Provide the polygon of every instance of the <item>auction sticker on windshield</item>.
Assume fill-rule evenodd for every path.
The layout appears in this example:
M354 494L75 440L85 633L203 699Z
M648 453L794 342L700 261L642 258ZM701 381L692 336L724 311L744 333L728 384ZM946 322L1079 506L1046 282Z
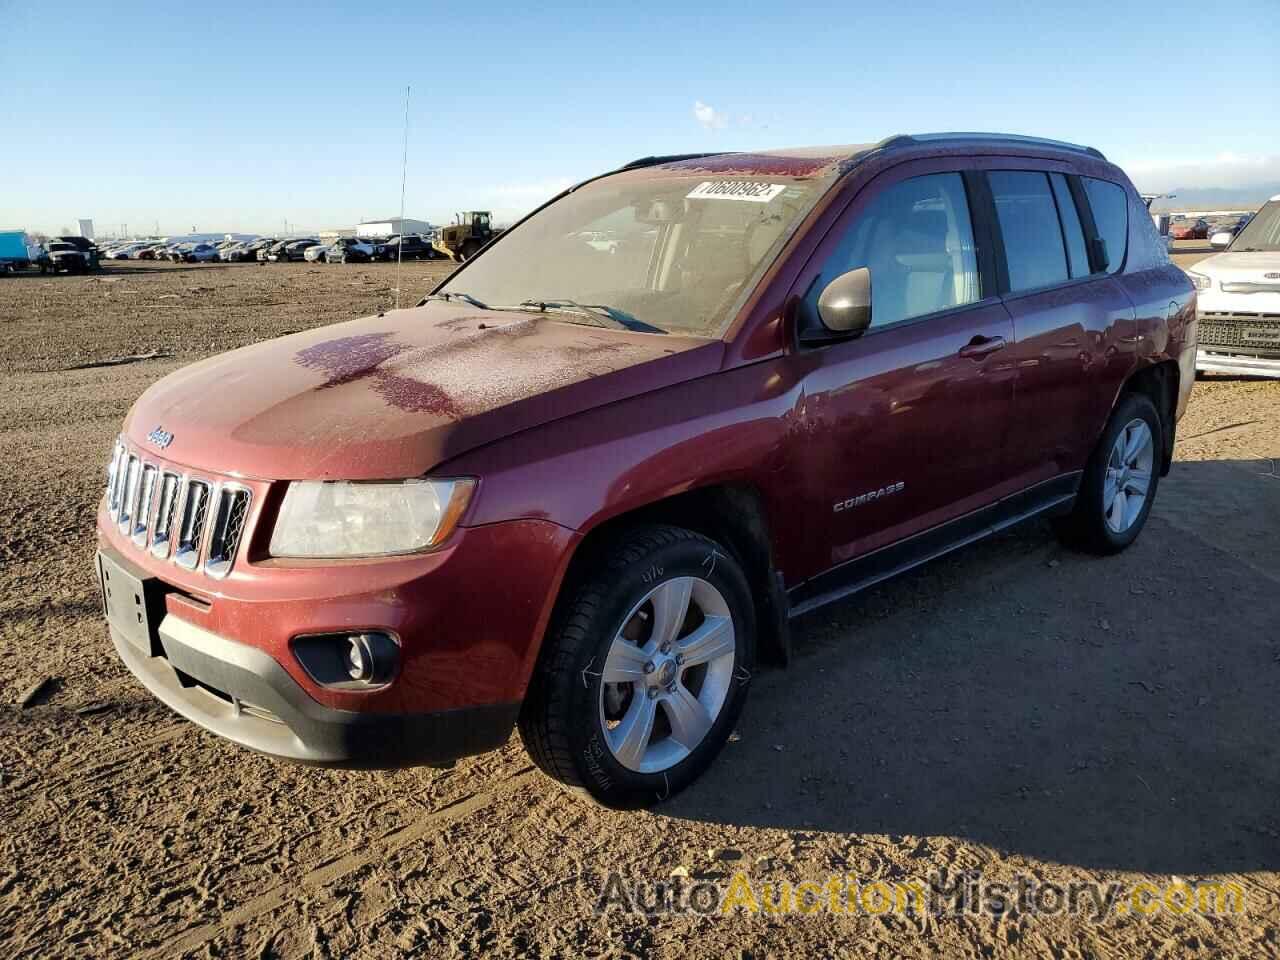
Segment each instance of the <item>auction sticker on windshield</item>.
M687 194L686 199L718 199L765 203L769 202L783 192L786 188L784 184L772 184L748 181L704 181Z

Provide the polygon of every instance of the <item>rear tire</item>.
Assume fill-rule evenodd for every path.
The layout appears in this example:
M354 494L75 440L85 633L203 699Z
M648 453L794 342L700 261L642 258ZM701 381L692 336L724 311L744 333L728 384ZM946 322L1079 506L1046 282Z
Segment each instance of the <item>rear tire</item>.
M662 801L690 784L713 762L731 733L747 697L755 649L754 610L746 577L727 549L692 531L672 526L649 526L626 532L604 548L586 577L564 587L519 718L520 734L532 759L547 775L611 808L636 808Z
M1164 440L1160 417L1152 401L1145 394L1129 393L1122 396L1087 464L1072 513L1054 521L1055 532L1066 545L1088 552L1104 555L1115 554L1128 547L1141 532L1157 493Z

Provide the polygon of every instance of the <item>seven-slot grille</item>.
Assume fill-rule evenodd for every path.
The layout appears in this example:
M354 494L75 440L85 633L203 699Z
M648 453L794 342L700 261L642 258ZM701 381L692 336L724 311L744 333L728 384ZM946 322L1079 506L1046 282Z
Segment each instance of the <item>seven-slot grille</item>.
M181 473L165 465L143 459L118 440L108 471L106 498L109 515L134 545L160 559L169 559L187 570L202 569L207 576L222 578L230 572L243 536L252 492L244 486Z
M1280 314L1205 311L1200 316L1198 342L1199 347L1211 351L1218 350L1235 353L1244 353L1264 357L1280 356Z

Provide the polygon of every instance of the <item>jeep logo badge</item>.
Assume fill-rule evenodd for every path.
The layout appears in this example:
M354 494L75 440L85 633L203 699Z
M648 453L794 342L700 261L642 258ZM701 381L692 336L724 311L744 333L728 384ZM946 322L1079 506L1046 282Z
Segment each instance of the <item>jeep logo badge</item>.
M162 450L166 449L172 442L174 438L173 434L164 430L162 427L158 426L147 435L146 440Z

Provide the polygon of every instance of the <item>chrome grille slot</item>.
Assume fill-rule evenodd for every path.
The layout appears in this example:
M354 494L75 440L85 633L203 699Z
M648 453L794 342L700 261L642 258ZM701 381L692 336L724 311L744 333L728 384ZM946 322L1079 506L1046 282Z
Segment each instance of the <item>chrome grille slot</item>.
M187 483L179 530L175 555L175 562L188 569L195 569L198 565L209 506L210 487L207 482L191 478Z
M221 481L215 476L193 476L157 457L134 451L122 435L116 439L106 473L105 508L107 522L117 525L125 542L159 560L168 560L187 570L221 579L229 574L246 535L253 494L250 485L229 479Z
M120 502L123 479L123 466L126 460L126 450L122 443L117 442L113 451L112 459L108 469L107 493L108 501L108 512L113 518L117 515Z
M145 548L152 511L157 473L157 467L152 464L144 464L142 468L139 492L132 528L132 537L134 544Z
M212 517L208 556L205 566L205 572L214 577L225 577L231 569L244 529L250 501L250 492L245 488L227 484L220 488Z
M128 455L123 484L123 491L118 510L117 521L122 532L129 532L131 520L135 512L137 498L139 490L139 479L141 464L139 458L133 455Z
M173 523L180 493L181 479L176 474L165 472L161 476L159 481L155 519L153 526L151 553L158 558L165 558L170 550Z

